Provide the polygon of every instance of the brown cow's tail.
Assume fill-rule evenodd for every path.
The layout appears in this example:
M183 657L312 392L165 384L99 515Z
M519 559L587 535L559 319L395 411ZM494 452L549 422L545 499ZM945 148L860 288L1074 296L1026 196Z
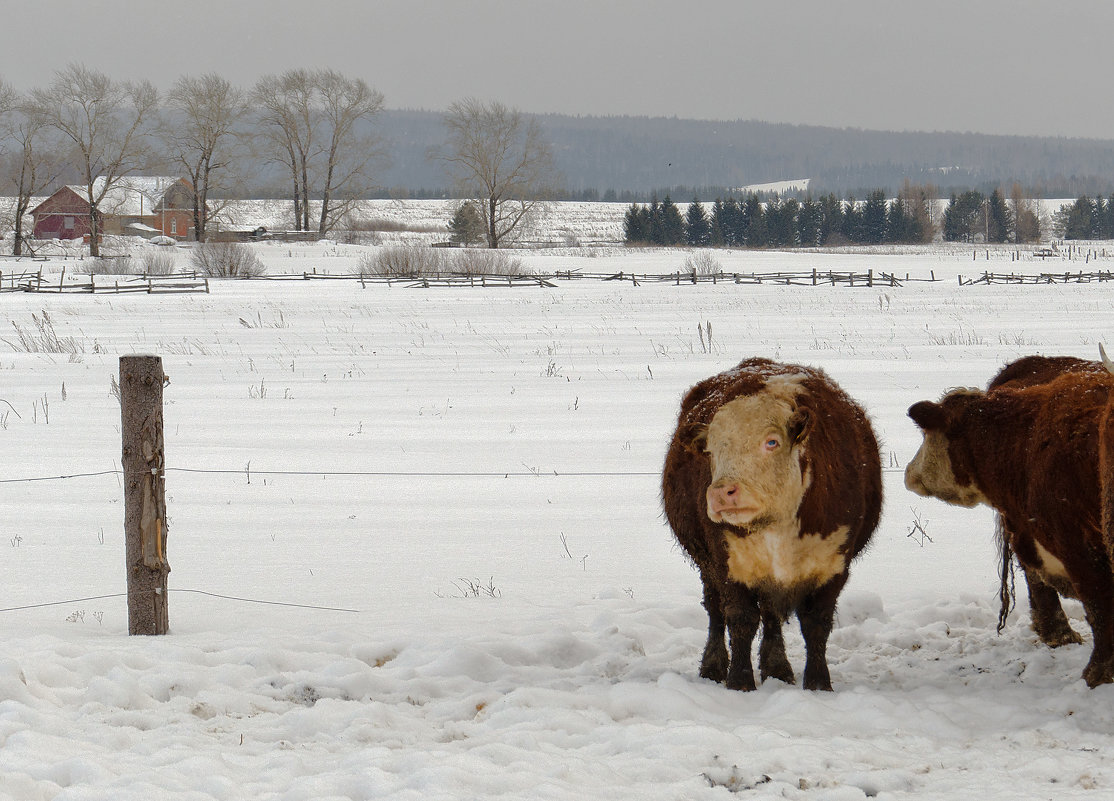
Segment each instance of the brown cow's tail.
M1015 604L1015 570L1012 550L1006 533L1002 517L999 513L996 517L996 536L999 547L999 573L1000 581L999 598L1001 603L996 631L999 635L1005 627L1007 619Z

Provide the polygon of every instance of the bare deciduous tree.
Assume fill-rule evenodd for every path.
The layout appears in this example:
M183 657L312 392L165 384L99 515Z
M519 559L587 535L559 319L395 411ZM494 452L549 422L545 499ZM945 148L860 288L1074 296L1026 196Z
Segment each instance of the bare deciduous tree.
M383 107L384 98L380 92L372 89L361 79L349 79L332 70L316 72L316 85L322 108L322 116L327 143L324 149L324 175L321 182L322 204L319 219L319 233L324 234L349 211L352 205L368 188L368 167L381 161L384 155L379 138L370 133L361 131L360 126L374 117Z
M465 198L474 200L483 220L488 247L496 248L516 235L545 205L557 178L552 149L536 119L497 102L486 103L470 98L450 104L444 122L449 133L445 145L430 155L444 162L454 182Z
M1041 238L1041 231L1040 208L1039 203L1029 194L1025 192L1019 183L1015 182L1011 189L1011 204L1014 221L1014 242L1019 243L1039 242Z
M105 75L77 63L56 72L53 82L46 88L34 89L31 94L32 110L74 147L89 207L90 255L99 257L100 204L108 193L126 176L141 171L151 159L149 141L151 125L158 109L158 92L150 82L117 82Z
M226 195L236 180L234 165L240 152L240 126L248 112L247 95L218 74L208 73L198 76L184 76L178 79L167 95L167 106L170 116L165 122L162 135L170 159L183 167L194 187L193 206L194 232L196 241L205 241L208 222L219 214L227 200L217 201L217 193Z
M0 155L0 193L12 195L11 220L13 235L12 255L23 255L25 239L23 220L31 206L32 198L55 182L61 170L58 142L49 140L47 124L40 115L36 114L26 101L14 95L7 114L0 114L0 135L8 144L7 151Z
M297 230L310 230L310 201L312 197L321 197L321 206L317 221L317 231L323 235L344 216L353 201L370 189L370 171L382 154L377 138L366 131L367 125L383 107L383 96L360 79L348 78L332 70L298 70L263 77L254 88L253 97L260 110L260 129L273 159L285 165L293 187L294 212Z

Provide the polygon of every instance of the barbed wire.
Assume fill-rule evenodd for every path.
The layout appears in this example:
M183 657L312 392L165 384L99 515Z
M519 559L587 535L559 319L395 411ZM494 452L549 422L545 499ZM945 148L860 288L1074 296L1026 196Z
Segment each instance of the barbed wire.
M15 483L24 483L50 481L67 480L79 478L97 477L107 475L122 475L123 473L120 469L102 471L68 474L55 476L43 476L0 479L0 484Z
M168 588L169 593L194 594L201 595L219 599L245 603L306 609L321 611L329 611L362 614L363 610L347 608L258 599L221 594L203 590L191 589ZM100 595L2 608L0 608L0 613L5 613L57 606L64 606L100 600L119 598L127 598L129 593L123 592Z
M566 471L554 469L495 471L404 471L372 470L354 471L318 470L269 470L250 468L202 468L168 467L162 472L171 473L225 475L325 477L395 477L414 478L471 477L475 478L550 477L656 477L661 475L661 471ZM127 473L120 469L68 474L53 476L40 476L0 479L0 484L57 481L113 475L122 477ZM882 473L903 473L905 467L883 467Z

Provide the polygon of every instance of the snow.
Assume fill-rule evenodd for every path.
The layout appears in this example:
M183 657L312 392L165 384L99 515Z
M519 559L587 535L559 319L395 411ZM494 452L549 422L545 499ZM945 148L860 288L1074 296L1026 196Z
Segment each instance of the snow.
M800 191L807 192L810 184L810 179L804 178L805 179L788 180L747 185L739 188L738 192L745 193L784 193Z
M937 248L879 253L716 253L727 271L872 269L941 279L887 289L570 281L551 288L421 289L342 281L211 281L211 295L0 295L0 475L4 514L0 539L0 797L15 799L551 799L880 798L1019 799L1092 797L1113 787L1114 687L1087 688L1080 677L1092 645L1079 603L1064 605L1084 644L1050 651L1032 633L1024 597L999 637L993 515L915 497L902 486L902 471L920 440L904 409L954 386L981 385L1006 361L1032 352L1093 357L1110 332L1111 284L960 287L955 277L988 269L981 250ZM698 581L661 519L657 476L684 390L752 354L821 367L869 411L882 443L886 498L882 522L842 596L828 654L835 693L811 693L775 681L741 694L697 677L706 624ZM127 637L117 403L110 390L120 355L160 353L171 381L165 392L171 635ZM639 273L677 270L684 252L584 249L522 255L536 269ZM271 273L350 270L359 246L254 244ZM72 338L78 354L26 353L12 345L45 313L59 338ZM789 658L800 678L804 645L793 622L786 629ZM993 253L992 267L1040 271L1049 265Z

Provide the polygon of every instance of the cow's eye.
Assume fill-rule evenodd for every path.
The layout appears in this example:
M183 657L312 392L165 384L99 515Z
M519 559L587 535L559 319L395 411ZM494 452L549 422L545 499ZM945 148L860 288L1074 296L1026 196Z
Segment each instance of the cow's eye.
M763 447L765 451L770 452L775 450L780 447L781 443L780 439L776 437L770 437L764 442Z

